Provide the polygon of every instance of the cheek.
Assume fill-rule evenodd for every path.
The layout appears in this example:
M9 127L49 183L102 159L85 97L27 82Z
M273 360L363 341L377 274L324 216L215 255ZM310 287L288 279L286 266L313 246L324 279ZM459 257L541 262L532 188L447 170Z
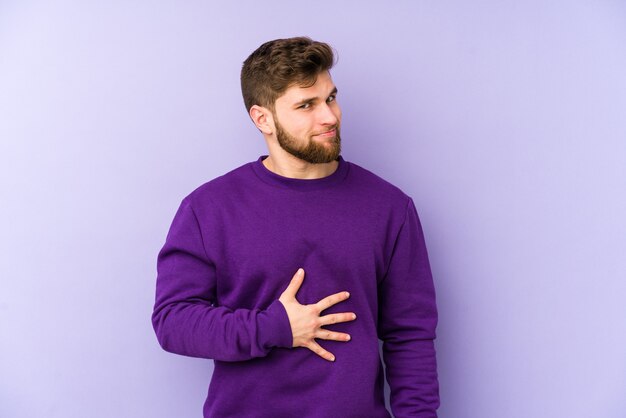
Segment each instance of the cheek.
M279 118L279 122L282 127L285 131L291 135L296 137L300 136L308 131L309 127L307 123L302 118L294 117L291 115L287 115Z
M308 120L302 117L302 119L294 120L292 124L292 133L298 136L306 135L313 130L314 126L315 125Z

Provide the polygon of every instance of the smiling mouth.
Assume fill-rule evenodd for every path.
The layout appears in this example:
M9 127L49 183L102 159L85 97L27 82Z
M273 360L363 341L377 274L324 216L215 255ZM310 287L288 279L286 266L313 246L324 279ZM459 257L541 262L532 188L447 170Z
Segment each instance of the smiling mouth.
M336 136L336 128L333 129L316 135L313 136L327 137L331 137Z

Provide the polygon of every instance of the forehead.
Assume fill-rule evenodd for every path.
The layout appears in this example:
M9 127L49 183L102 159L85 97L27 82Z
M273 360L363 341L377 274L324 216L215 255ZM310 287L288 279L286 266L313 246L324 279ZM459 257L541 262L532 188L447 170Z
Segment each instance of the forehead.
M283 95L278 98L277 101L294 102L311 99L320 98L326 99L326 96L331 93L335 86L328 71L324 71L319 74L314 84L308 87L302 87L297 85L293 85L288 88Z

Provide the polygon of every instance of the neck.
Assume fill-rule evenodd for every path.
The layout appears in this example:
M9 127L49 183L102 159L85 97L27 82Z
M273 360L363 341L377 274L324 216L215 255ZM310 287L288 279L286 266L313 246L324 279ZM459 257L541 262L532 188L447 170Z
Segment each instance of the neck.
M270 151L269 156L263 160L264 166L269 170L281 176L290 178L305 179L314 179L326 177L332 174L338 168L338 161L335 160L328 163L312 164L302 160L288 153L284 152L278 155Z

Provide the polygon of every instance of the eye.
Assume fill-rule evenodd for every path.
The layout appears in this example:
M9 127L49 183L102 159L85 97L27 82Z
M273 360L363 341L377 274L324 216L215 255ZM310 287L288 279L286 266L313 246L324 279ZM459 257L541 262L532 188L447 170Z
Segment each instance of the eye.
M311 107L311 103L309 102L303 104L299 106L298 105L298 109L307 109Z
M334 95L329 96L327 100L326 99L327 103L328 103L332 102L336 100L336 95L332 94Z

